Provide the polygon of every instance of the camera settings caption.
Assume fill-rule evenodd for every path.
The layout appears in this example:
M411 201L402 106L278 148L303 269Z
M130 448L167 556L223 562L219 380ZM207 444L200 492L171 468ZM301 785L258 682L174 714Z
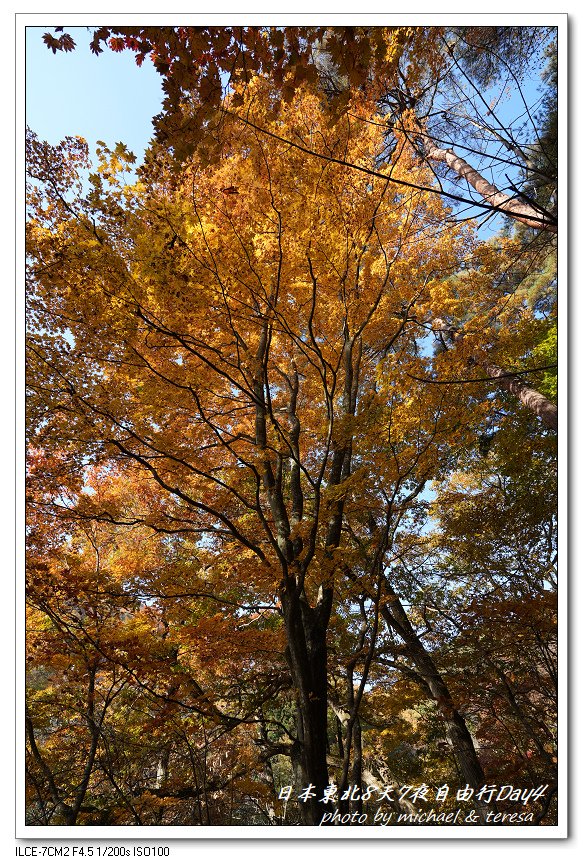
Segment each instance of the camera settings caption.
M19 846L15 848L17 857L39 857L53 858L86 856L91 857L111 857L115 858L122 857L168 857L170 853L170 846L146 845L34 845Z

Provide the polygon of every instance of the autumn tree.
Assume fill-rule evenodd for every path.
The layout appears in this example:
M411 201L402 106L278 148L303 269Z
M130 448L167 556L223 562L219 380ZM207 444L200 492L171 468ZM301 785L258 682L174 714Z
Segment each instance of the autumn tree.
M286 653L297 697L297 739L291 753L298 784L327 787L327 635L337 582L360 578L379 615L385 583L385 557L409 508L434 473L454 428L447 396L421 394L410 374L425 367L417 346L430 305L469 247L470 238L451 226L434 246L426 227L441 221L440 199L417 192L404 199L385 182L357 180L344 166L317 166L314 174L303 171L301 156L236 124L221 139L226 158L218 169L190 164L177 188L174 176L161 170L150 186L124 187L119 176L126 157L122 148L105 154L87 199L69 200L70 173L80 157L74 141L57 153L30 139L30 175L47 184L30 225L32 268L31 314L50 325L36 335L29 352L36 371L32 380L50 420L40 431L44 446L57 444L78 461L131 467L163 493L152 513L118 514L99 510L83 495L74 506L83 516L148 524L156 531L198 535L198 555L215 562L227 554L231 569L260 597L268 591L281 607L286 637ZM343 139L327 144L366 165L385 147L378 125L345 123ZM287 111L288 135L328 136L317 98L300 92ZM321 803L307 802L304 818L314 823L320 817ZM262 82L248 98L268 104L268 85ZM395 170L410 175L414 168L401 159ZM358 541L342 540L350 525ZM361 524L368 523L370 539L363 538Z
M168 93L157 137L135 179L132 153L100 143L96 167L82 139L70 138L54 147L28 134L28 355L31 527L29 629L32 684L27 725L33 822L222 823L243 820L321 822L330 781L340 790L395 781L439 758L450 779L476 787L503 770L492 754L511 746L519 756L503 765L525 779L530 751L551 775L553 626L543 627L545 611L552 607L551 570L538 570L544 549L554 563L554 524L537 515L523 528L533 488L550 490L554 441L537 420L556 430L553 351L555 195L541 171L542 149L522 168L526 194L487 189L459 161L435 152L453 131L471 154L471 128L495 139L500 128L485 117L475 86L520 74L512 55L549 43L551 33L490 32L489 28L98 28L91 44L153 57ZM514 228L484 242L463 218L462 203L486 215L503 213ZM279 785L315 791L287 813L273 803ZM54 51L74 48L65 33L45 40ZM486 143L484 157L501 172L506 161ZM513 613L513 635L505 640L502 623ZM474 95L454 106L463 83ZM513 657L527 630L525 657ZM68 741L77 743L73 756L59 753ZM482 198L456 185L462 176ZM490 599L498 627L487 627ZM444 159L457 180L434 166ZM65 678L65 654L77 659ZM552 98L549 94L548 129L552 137Z

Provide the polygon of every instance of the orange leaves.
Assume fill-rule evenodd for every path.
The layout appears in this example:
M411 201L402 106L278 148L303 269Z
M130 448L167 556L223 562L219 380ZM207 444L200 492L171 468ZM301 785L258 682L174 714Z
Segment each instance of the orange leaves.
M125 39L118 37L109 37L108 44L112 51L119 53L119 52L123 51L126 46Z
M63 33L59 38L55 37L48 33L43 34L43 40L46 46L55 54L58 49L58 51L69 52L75 49L75 43L72 37L68 33Z
M61 300L79 351L75 363L59 361L66 377L77 379L79 443L98 440L105 481L81 500L86 511L132 528L138 540L126 564L109 562L114 570L137 562L146 527L161 534L192 534L222 550L223 535L236 539L237 556L257 554L256 537L263 556L273 555L273 539L284 525L274 515L269 472L279 476L289 502L293 466L299 470L299 484L294 480L296 508L301 494L315 508L314 477L324 490L333 448L351 448L361 465L335 486L328 505L362 508L414 467L429 471L434 451L419 452L419 438L433 428L437 397L425 395L406 373L425 371L415 343L425 335L426 319L440 272L455 269L461 244L451 230L435 241L419 227L429 205L425 193L404 197L384 181L355 173L349 166L318 161L227 116L223 127L225 155L220 165L205 166L193 158L179 181L163 168L126 196L120 174L129 157L121 145L100 155L107 186L96 187L95 207L102 208L99 232L94 232L88 219L66 225L73 262ZM307 87L298 88L277 125L268 116L273 87L269 81L253 80L243 97L248 117L289 141L307 141L310 149L372 166L384 146L382 128L366 122L366 98L358 104L358 119L343 118L331 126L324 105ZM314 530L295 527L294 540L321 544L316 515ZM292 358L299 380L291 406ZM257 411L260 390L266 402L263 421ZM114 475L113 465L120 465L125 482ZM432 216L440 215L440 204L431 202ZM418 169L408 164L397 169L410 173ZM347 394L349 376L353 376L353 393ZM350 344L352 370L345 365ZM260 420L266 428L259 440Z
M257 664L261 665L271 657L273 663L281 663L284 646L281 619L273 611L262 614L258 613L231 615L220 613L199 618L191 625L183 625L176 629L173 637L179 640L184 654L184 662L194 670L204 669L210 683L215 675L235 674Z
M325 718L310 733L307 706L325 705L327 680L335 705L359 699L364 758L404 783L424 773L454 772L455 761L442 724L456 721L446 685L490 749L490 766L522 771L520 757L504 762L500 717L531 764L552 764L554 750L537 746L537 710L551 718L550 683L554 653L552 485L545 474L550 448L520 439L505 404L492 398L493 384L471 380L491 352L509 365L540 347L550 354L546 307L538 302L552 289L553 271L510 236L483 243L446 208L419 144L425 133L414 110L429 69L439 83L443 69L442 31L436 28L99 28L92 49L133 50L139 63L148 55L165 79L166 113L158 122L169 148L153 146L135 184L126 181L135 157L122 145L99 145L98 165L82 190L88 148L77 138L52 148L29 135L30 421L28 651L31 712L46 760L73 788L100 723L90 794L121 822L242 822L253 797L265 820L274 783L290 773L289 759L305 740L326 741ZM52 50L70 50L64 36L44 38ZM432 657L443 670L442 694L436 694ZM313 63L314 38L331 67ZM532 727L521 732L516 705ZM333 765L321 751L322 779ZM39 790L45 776L31 758ZM226 70L232 91L222 98Z

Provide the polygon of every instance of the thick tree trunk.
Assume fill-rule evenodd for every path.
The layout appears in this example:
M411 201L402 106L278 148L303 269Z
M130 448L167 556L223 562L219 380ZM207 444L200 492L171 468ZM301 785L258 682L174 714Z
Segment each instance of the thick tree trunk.
M308 790L307 798L299 800L302 822L306 825L318 825L324 813L323 793L329 782L327 763L327 657L326 638L327 616L320 605L313 610L304 599L284 595L283 609L287 635L287 646L286 655L294 683L297 715L297 742L292 749L292 759L296 795Z
M275 536L283 573L281 599L287 639L286 657L293 680L295 693L297 738L291 749L295 792L299 799L302 822L307 825L319 825L324 812L323 791L329 785L326 759L327 745L327 661L326 632L332 601L331 590L324 590L315 607L311 607L303 592L304 573L297 558L302 546L290 540L291 528L282 483L282 457L278 458L275 470L267 446L267 418L269 401L265 375L269 346L269 323L265 318L255 356L260 371L254 381L255 411L255 442L263 454L261 479L275 528ZM290 396L288 415L292 423L291 444L291 514L295 526L301 521L303 508L299 468L299 422L296 415L298 378L295 374L287 380Z
M557 224L549 215L526 202L510 196L502 192L489 182L474 168L450 148L446 149L438 147L427 134L423 132L422 136L427 146L427 158L444 163L459 176L467 181L482 197L486 203L495 207L520 222L532 227L546 230L555 233L557 232Z
M548 429L558 431L558 407L536 390L526 384L517 376L510 375L503 369L492 363L482 364L490 377L497 380L498 385L518 398L523 405L539 416Z
M312 540L313 547L300 560L303 544L298 538L291 540L291 528L300 524L303 514L299 448L300 424L296 412L299 378L295 369L286 379L290 397L287 409L291 430L289 434L290 452L287 458L290 466L291 520L288 515L283 484L283 455L278 455L275 470L268 450L267 423L269 400L265 371L269 349L269 323L265 319L254 358L260 371L254 378L255 426L255 442L263 455L261 479L274 525L279 558L282 566L281 601L287 639L286 656L295 690L297 738L291 749L292 767L302 822L307 825L319 825L326 809L323 802L324 792L329 783L327 764L328 739L327 720L327 629L333 601L333 562L329 577L320 587L315 605L311 606L304 591L305 572L314 553L316 537ZM354 416L362 341L350 339L346 326L343 362L345 377L342 401L343 416ZM351 443L332 439L332 456L327 486L331 488L350 477ZM343 502L342 497L330 507L325 542L325 557L331 561L331 551L338 546L342 530Z

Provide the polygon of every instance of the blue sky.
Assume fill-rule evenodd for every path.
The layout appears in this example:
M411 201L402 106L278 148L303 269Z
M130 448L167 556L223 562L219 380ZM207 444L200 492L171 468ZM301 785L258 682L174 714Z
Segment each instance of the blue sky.
M160 77L147 59L140 69L136 66L133 54L127 51L116 54L108 50L96 57L89 50L91 31L84 27L66 28L77 44L76 50L66 54L62 52L52 53L41 40L44 32L53 32L50 28L26 27L26 122L39 137L55 144L68 135L82 135L93 151L97 140L102 140L111 147L121 140L141 160L153 132L151 118L160 111L163 96Z

